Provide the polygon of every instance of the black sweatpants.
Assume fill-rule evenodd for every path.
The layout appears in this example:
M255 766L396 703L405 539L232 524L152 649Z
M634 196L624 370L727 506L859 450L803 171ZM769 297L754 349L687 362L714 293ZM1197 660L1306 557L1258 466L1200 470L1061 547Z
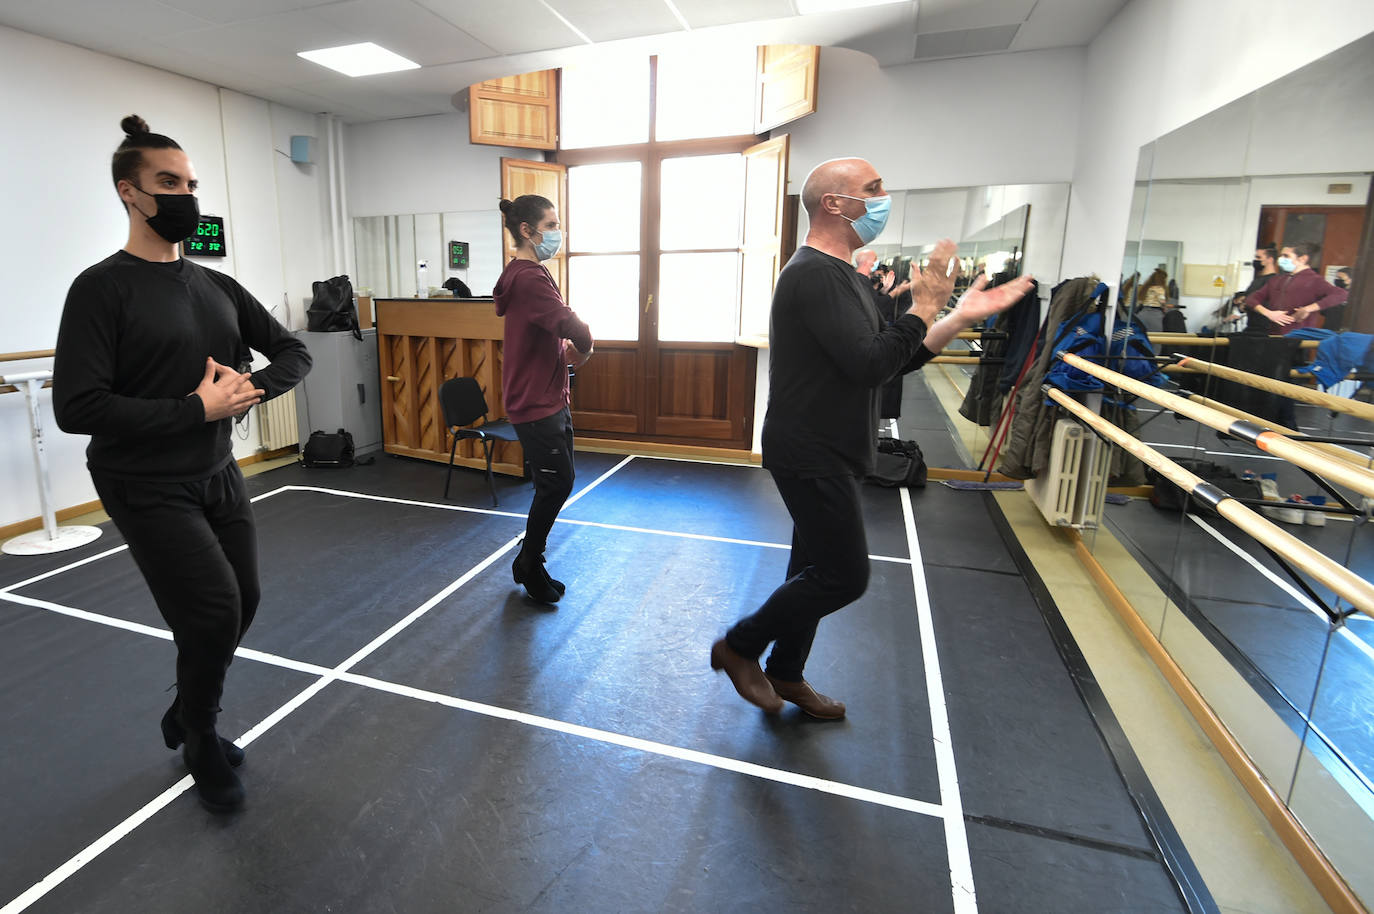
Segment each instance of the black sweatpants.
M573 449L574 437L569 408L565 407L556 414L531 422L513 424L532 476L535 494L528 514L525 540L522 549L527 555L542 556L546 548L548 535L559 512L572 492L575 476Z
M235 650L254 617L260 597L255 522L241 472L232 462L210 478L191 482L165 482L117 478L92 470L92 477L104 507L127 542L177 646L176 680L185 726L196 730L212 726L218 711L225 677Z
M770 643L774 644L765 668L770 675L785 681L800 681L820 619L858 599L866 590L870 571L857 477L847 476L800 479L774 475L774 481L794 523L792 545L786 580L755 613L739 621L725 636L730 647L745 657L758 658Z

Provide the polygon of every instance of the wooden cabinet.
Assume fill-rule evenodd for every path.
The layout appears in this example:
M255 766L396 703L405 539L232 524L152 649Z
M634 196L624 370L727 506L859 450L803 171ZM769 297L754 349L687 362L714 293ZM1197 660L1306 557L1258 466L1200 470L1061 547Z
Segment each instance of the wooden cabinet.
M384 449L388 453L446 462L452 441L444 422L437 391L444 380L462 376L475 377L484 391L491 420L505 417L502 383L504 320L496 315L491 300L426 299L376 299L376 306ZM494 446L493 471L516 476L524 475L523 454L519 444L497 442ZM480 442L465 440L459 442L455 464L472 467L486 467Z
M545 70L482 82L469 87L470 143L547 150L557 149L558 136L558 70Z

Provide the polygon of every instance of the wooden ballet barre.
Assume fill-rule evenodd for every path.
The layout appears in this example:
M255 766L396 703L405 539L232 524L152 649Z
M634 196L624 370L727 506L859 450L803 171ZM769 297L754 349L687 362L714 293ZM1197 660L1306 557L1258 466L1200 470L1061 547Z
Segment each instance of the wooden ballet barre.
M1127 451L1186 492L1210 505L1221 515L1257 541L1277 553L1368 615L1374 616L1374 585L1311 547L1236 500L1222 489L1203 480L1090 410L1059 389L1047 388L1048 396L1103 437Z
M1253 444L1260 449L1362 494L1374 497L1374 471L1364 470L1247 420L1242 420L1110 370L1066 351L1060 355L1064 362L1114 386L1148 400L1224 433Z
M1151 332L1146 334L1150 341L1176 345L1198 345L1227 346L1231 345L1229 336L1205 337L1192 334L1167 333L1163 332ZM1299 349L1316 349L1320 344L1320 340L1300 340Z
M1188 395L1188 399L1224 413L1261 425L1267 424L1270 429L1284 435L1290 436L1301 435L1302 433L1277 424L1239 409L1233 406L1195 393ZM1361 454L1347 447L1333 443L1299 440L1299 442L1307 447L1325 452L1354 465L1369 469L1374 469L1374 456ZM1374 448L1374 439L1369 445Z
M36 351L5 353L0 354L0 361L17 361L34 359L47 358L55 356L55 350L40 350Z
M1290 383L1262 377L1251 373L1189 357L1176 355L1179 359L1178 366L1200 368L1207 374L1227 380L1231 380L1254 388L1277 394L1370 421L1374 421L1374 404L1369 404L1312 390Z
M1196 374L1205 375L1210 373L1205 369L1197 367L1174 365L1162 365L1160 370L1167 374ZM1316 380L1314 376L1294 369L1289 371L1289 376L1295 383L1299 382L1315 386ZM1348 376L1344 380L1350 380Z
M980 357L937 355L930 359L928 363L945 364L952 364L975 365L1003 361L999 359L992 359L986 360Z

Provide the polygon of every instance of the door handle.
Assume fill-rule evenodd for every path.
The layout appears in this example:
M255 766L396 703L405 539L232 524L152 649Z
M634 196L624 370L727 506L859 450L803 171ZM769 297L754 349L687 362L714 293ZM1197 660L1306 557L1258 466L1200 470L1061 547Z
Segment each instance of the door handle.
M648 314L653 302L653 295L652 293L648 295L645 306L644 311L645 314Z
M401 378L394 376L387 376L386 380L390 382L400 382Z

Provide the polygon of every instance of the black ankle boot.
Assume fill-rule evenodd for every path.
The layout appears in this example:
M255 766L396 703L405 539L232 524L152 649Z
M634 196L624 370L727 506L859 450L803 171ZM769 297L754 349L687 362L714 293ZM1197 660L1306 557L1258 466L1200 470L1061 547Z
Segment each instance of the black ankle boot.
M215 812L230 812L243 805L245 794L241 783L226 759L218 736L212 728L208 730L187 729L184 735L183 759L194 780L197 793L203 805Z
M523 585L530 598L543 603L556 603L561 598L563 590L556 587L543 569L542 562L533 559L522 550L516 557L512 566L512 574L515 582Z
M184 730L178 716L180 701L179 694L162 718L160 725L165 744L168 749L176 750L184 741ZM245 759L245 751L227 739L220 737L221 748L228 764L237 769Z

